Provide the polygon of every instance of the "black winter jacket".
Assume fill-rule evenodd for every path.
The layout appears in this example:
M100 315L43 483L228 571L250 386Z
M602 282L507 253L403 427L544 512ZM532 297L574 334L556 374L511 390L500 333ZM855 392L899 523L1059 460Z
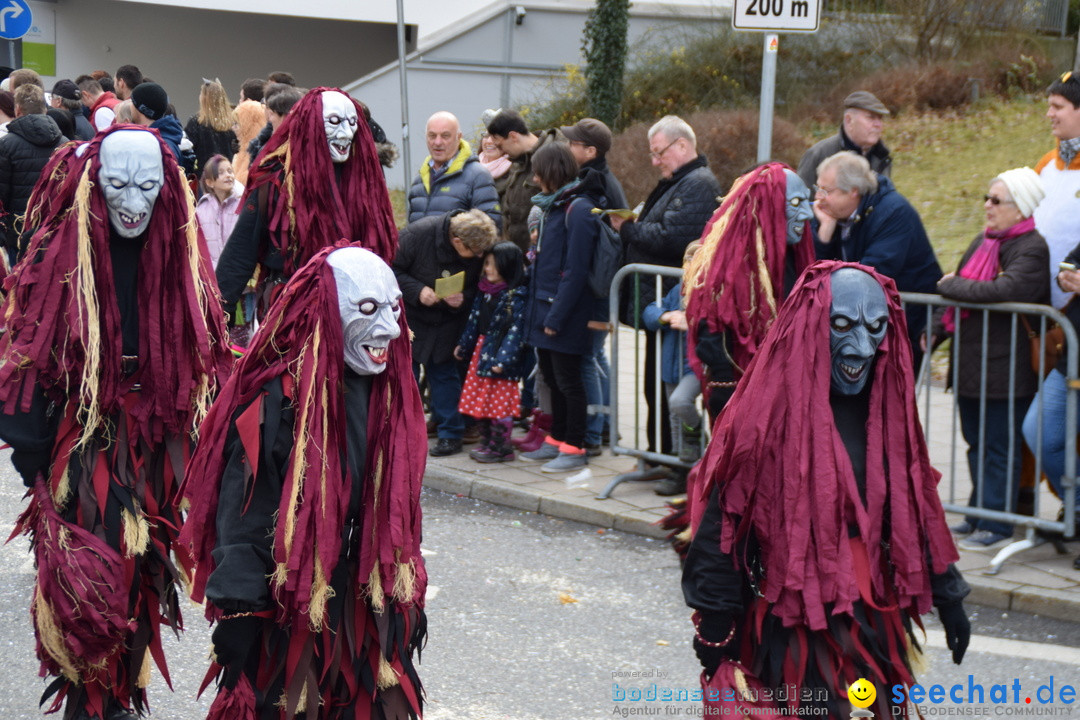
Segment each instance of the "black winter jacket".
M21 216L25 214L29 198L42 170L56 147L66 142L55 122L44 114L32 114L19 117L9 123L7 135L0 138L0 197L5 213L0 222L4 235L5 246L10 250L18 248L19 228L22 224Z
M196 159L195 169L197 173L201 175L207 161L215 154L220 154L231 161L233 157L239 150L239 144L234 131L230 129L223 131L219 131L210 126L199 123L197 116L192 116L184 127L184 131L192 143Z
M661 180L648 198L641 214L635 222L624 223L620 232L623 245L624 264L643 263L672 267L681 267L686 245L700 237L707 222L718 206L718 197L722 191L719 183L709 168L704 154L676 170L670 179ZM644 306L657 301L654 284L643 279L640 284L640 301L634 306L633 280L624 283L620 305L622 322L632 325L636 322L640 325L639 314ZM664 278L663 293L667 293L678 282L678 278Z
M408 225L399 233L399 246L393 264L393 269L403 296L408 323L414 335L412 349L414 363L445 363L453 359L453 350L462 334L475 298L483 258L462 259L450 242L450 218L462 211L452 211L439 216L429 216ZM457 308L450 307L444 300L429 307L421 303L419 297L424 287L434 288L436 278L452 276L465 271L464 302Z

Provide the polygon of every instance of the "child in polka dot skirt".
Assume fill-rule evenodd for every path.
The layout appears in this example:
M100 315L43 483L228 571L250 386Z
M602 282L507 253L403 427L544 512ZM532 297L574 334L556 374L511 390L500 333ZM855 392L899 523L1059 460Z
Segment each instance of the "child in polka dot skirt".
M465 328L454 351L454 357L461 361L471 356L459 403L458 412L479 419L482 437L480 446L470 452L470 458L482 463L504 462L515 459L510 439L513 417L520 413L520 381L523 373L524 335L523 321L526 299L524 257L519 247L511 242L501 242L485 254L478 294L474 302Z

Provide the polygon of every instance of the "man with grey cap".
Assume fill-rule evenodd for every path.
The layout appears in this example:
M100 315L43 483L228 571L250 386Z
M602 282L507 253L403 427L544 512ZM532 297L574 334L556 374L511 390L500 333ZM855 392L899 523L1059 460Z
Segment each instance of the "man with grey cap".
M866 158L874 172L889 178L891 170L891 157L888 149L881 140L884 117L890 114L889 109L875 96L869 92L860 90L852 93L846 97L843 104L844 112L842 123L838 133L819 142L806 151L798 166L797 173L809 187L813 188L817 181L817 168L821 162L839 152L846 150L855 152Z
M75 127L75 135L78 140L87 141L93 138L95 131L87 118L83 113L80 90L74 82L68 79L61 79L56 82L50 93L50 105L55 108L68 110L73 116Z
M570 149L581 171L592 169L603 175L604 187L604 194L607 200L606 208L619 209L629 207L621 184L609 168L605 157L612 145L612 133L606 124L595 118L583 118L573 125L559 128L568 140Z

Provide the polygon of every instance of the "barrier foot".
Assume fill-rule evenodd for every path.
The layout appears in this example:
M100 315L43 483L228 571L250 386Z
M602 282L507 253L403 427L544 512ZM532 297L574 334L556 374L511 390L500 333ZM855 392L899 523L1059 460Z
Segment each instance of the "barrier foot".
M656 466L645 469L641 469L626 473L619 474L610 481L601 493L596 496L596 500L602 500L609 499L614 489L623 482L632 481L648 481L662 479L669 477L671 472L667 467Z
M983 572L987 575L995 575L999 573L1004 562L1009 558L1019 553L1039 546L1048 542L1048 539L1037 533L1031 536L1007 545L998 552L991 561L989 569Z

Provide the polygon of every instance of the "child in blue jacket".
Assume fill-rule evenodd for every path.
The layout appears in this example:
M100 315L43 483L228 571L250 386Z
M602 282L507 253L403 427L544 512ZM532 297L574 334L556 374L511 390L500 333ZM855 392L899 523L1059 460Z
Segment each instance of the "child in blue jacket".
M471 458L480 463L504 462L515 459L510 437L514 417L520 414L520 382L523 371L524 316L526 300L524 257L517 245L511 242L503 242L496 245L485 255L478 292L465 328L454 351L454 357L461 361L472 354L459 403L458 412L479 419L482 438L480 445L469 453Z

